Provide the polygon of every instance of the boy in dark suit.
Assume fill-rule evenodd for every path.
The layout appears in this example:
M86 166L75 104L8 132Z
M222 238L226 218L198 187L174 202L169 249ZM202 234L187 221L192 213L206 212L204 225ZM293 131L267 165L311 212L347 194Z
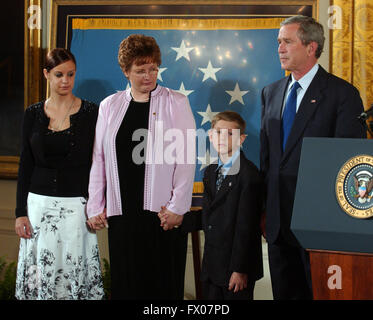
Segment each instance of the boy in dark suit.
M209 138L219 156L218 163L211 164L205 169L203 181L204 187L203 206L201 211L185 213L181 229L187 232L203 229L205 234L205 242L201 276L203 288L203 298L211 300L246 300L253 299L254 283L263 276L262 251L260 224L260 214L262 207L263 192L261 179L257 167L245 157L239 148L245 139L245 122L237 112L225 111L216 115L212 121L212 128L209 132ZM160 214L161 221L168 218Z

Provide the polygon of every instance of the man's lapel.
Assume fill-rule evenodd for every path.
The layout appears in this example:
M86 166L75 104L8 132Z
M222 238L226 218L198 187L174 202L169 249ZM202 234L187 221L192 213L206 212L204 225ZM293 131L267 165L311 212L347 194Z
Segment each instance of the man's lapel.
M216 184L216 179L217 175L216 172L218 165L214 163L205 170L209 170L208 171L204 179L204 188L206 189L206 193L208 198L209 205L212 202L215 196Z
M294 120L293 126L289 135L285 149L281 160L285 160L291 151L295 146L299 140L302 136L307 124L318 107L324 98L323 89L326 87L327 83L326 84L327 72L319 65L319 69L312 81L305 94L300 105L297 113Z

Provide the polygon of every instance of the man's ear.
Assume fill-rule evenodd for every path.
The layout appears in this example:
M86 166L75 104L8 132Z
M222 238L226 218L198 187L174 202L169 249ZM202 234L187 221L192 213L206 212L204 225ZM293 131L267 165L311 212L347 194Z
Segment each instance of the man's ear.
M313 41L309 43L307 47L307 52L309 56L313 55L316 56L316 53L318 46L317 42Z

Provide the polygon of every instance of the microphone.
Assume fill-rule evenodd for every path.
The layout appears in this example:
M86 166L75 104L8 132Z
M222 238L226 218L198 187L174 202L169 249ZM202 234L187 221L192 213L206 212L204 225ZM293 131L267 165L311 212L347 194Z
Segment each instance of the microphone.
M360 120L365 121L367 120L369 116L373 115L373 103L370 108L367 110L362 112L358 118Z

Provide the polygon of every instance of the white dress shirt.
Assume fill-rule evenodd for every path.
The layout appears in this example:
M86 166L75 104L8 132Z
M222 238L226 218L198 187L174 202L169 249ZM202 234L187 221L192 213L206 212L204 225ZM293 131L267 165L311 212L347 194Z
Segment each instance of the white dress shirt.
M317 72L319 68L319 64L316 63L307 74L305 74L302 78L297 81L300 85L300 86L297 91L297 97L296 112L298 112L299 107L304 96L309 86ZM283 104L282 110L282 114L283 114L285 107L286 102L289 94L293 85L297 80L296 81L291 73L291 80L288 86L287 90Z

